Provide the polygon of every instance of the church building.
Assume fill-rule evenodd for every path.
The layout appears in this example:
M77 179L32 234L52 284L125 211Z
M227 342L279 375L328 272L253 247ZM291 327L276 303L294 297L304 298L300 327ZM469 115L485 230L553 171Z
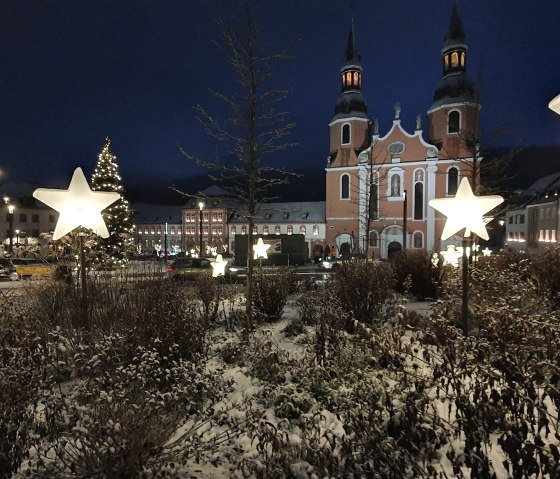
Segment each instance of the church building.
M326 170L326 242L336 246L341 254L362 253L384 259L403 249L419 249L438 251L445 248L440 239L446 219L427 205L431 199L454 195L462 177L467 176L476 191L479 174L478 142L479 104L473 84L467 77L467 38L455 3L441 52L442 77L435 90L432 104L427 111L427 131L423 131L421 114L417 116L415 131L406 131L401 124L401 106L396 104L392 125L388 131L380 132L378 121L370 119L362 91L363 83L361 57L357 47L353 25L349 35L341 69L341 92L335 107L335 114L330 123L330 150ZM445 243L455 242L453 237Z

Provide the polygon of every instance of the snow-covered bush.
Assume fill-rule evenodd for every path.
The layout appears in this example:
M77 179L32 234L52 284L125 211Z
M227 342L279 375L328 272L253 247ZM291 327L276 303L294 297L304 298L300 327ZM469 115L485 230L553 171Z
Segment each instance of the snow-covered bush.
M535 277L541 294L546 296L547 298L556 309L560 309L560 247L549 247L542 253L532 258L532 272Z
M272 274L267 273L262 269L257 269L253 276L253 307L256 313L265 320L270 321L276 321L281 318L287 301L290 294L294 292L296 281L294 272L290 270L279 271Z
M352 260L343 262L334 270L326 288L332 297L337 299L345 313L347 320L347 327L351 328L352 320L355 319L366 324L379 324L379 315L386 301L393 296L394 274L389 265L365 260Z
M219 315L220 307L226 299L232 302L234 293L230 285L225 284L222 278L213 278L211 274L201 274L197 279L193 286L196 299L200 300L201 315L211 324L216 322Z
M423 250L407 250L393 256L390 263L395 274L395 289L401 294L409 294L420 300L424 300L427 298L434 299L438 298L440 294L445 271L441 262L434 266L431 261L431 255Z
M204 366L184 360L176 347L169 348L165 358L153 347L135 347L128 361L123 361L123 351L128 348L127 338L116 333L86 347L75 355L74 360L79 371L78 379L62 385L53 382L41 395L40 404L35 413L35 432L28 462L23 467L35 477L182 477L174 472L177 466L187 462L198 445L196 435L173 438L178 427L194 415L201 421L209 405L225 394L225 387L221 380L219 371L212 373L206 372Z
M8 477L19 468L20 463L25 457L29 444L29 435L32 428L34 407L38 400L46 370L45 349L41 337L33 330L33 325L28 322L26 305L22 298L8 293L3 293L0 297L0 477Z

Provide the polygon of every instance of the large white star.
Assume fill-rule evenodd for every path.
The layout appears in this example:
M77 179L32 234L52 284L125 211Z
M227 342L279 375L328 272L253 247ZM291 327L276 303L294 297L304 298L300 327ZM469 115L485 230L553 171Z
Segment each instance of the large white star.
M34 191L33 196L59 212L59 218L52 238L56 240L80 226L91 229L95 233L104 238L110 235L100 212L119 199L121 194L114 192L106 192L92 191L89 186L81 168L76 168L67 190L39 188Z
M213 277L224 276L225 274L225 268L227 264L227 260L223 260L222 255L218 254L215 259L215 261L211 262L211 265L213 269L213 273L212 275Z
M263 258L263 259L267 259L268 258L267 254L267 250L270 248L270 244L266 244L264 243L262 238L259 238L257 242L253 247L254 253L254 259Z
M461 230L466 229L474 233L485 240L489 239L483 218L483 215L504 201L502 197L498 195L482 196L477 197L473 193L468 179L464 177L461 182L454 198L439 198L430 200L429 205L446 216L447 220L441 238L443 240L447 239Z

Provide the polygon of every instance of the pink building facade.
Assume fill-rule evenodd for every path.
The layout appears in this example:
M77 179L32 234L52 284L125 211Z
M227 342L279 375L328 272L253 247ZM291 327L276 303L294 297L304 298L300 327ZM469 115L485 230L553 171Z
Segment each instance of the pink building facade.
M430 199L454 195L461 178L465 176L477 180L479 173L477 151L479 106L474 88L467 76L467 47L462 23L454 4L442 52L442 77L433 96L433 102L427 113L427 133L423 130L421 114L417 116L415 131L406 131L401 124L401 107L396 103L393 123L387 132L380 134L378 122L370 119L362 92L362 69L353 29L350 33L341 70L341 92L335 107L335 115L330 124L330 152L326 169L326 241L337 246L339 253L362 253L384 259L405 248L439 251L446 246L439 240L446 219L427 205ZM460 238L452 238L447 243L458 242Z

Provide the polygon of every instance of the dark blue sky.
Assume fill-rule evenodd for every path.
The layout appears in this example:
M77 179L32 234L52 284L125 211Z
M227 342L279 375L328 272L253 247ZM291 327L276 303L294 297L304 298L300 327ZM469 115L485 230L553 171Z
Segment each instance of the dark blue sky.
M178 154L177 145L204 156L214 151L215 141L204 133L194 118L194 105L215 106L206 88L228 88L225 62L211 42L218 37L213 18L215 11L208 0L0 0L0 167L5 173L1 181L34 181L45 186L67 182L76 165L92 172L106 135L110 136L126 184L154 180L173 181L199 172ZM560 92L560 2L553 0L458 0L469 46L468 72L475 84L481 79L483 146L501 146L515 144L560 144L560 117L548 110L547 102ZM395 101L401 102L403 125L412 131L417 112L425 115L442 72L440 54L453 0L354 0L355 32L364 68L363 89L371 118L379 118L382 135L390 126ZM294 92L284 106L298 126L291 137L299 146L284 153L278 162L289 167L308 165L322 172L328 152L328 127L339 92L339 70L350 25L351 13L348 0L260 0L259 5L265 27L264 35L274 50L298 39L293 59L281 66L274 78L275 84L291 88Z

